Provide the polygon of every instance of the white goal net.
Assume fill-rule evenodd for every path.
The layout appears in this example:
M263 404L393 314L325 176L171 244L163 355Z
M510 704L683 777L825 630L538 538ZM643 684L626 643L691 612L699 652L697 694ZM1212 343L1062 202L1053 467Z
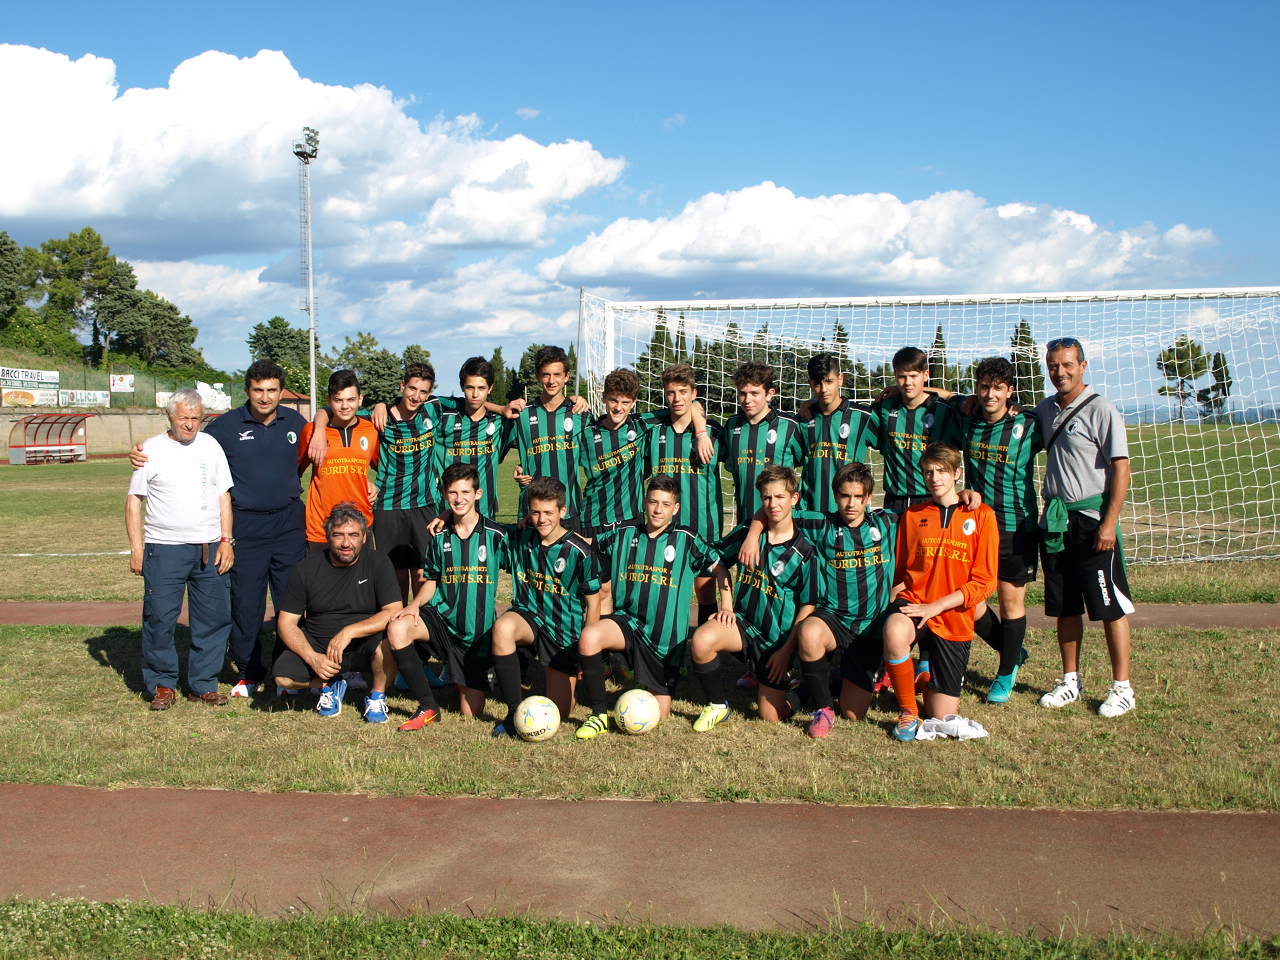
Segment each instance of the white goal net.
M631 367L642 376L642 409L662 405L660 370L674 362L690 362L698 371L709 416L723 420L735 410L732 371L746 359L767 362L778 371L780 409L793 411L809 394L805 363L814 352L834 351L846 359L847 394L865 403L893 380L889 359L901 346L916 346L931 354L932 383L963 391L972 390L972 368L983 357L1002 355L1016 361L1021 401L1031 405L1045 394L1043 358L1046 342L1065 335L1082 341L1089 364L1087 381L1120 408L1127 420L1135 476L1122 522L1128 556L1144 563L1280 557L1280 348L1280 288L784 300L678 301L611 301L583 292L580 310L580 368L596 404L604 376L617 367Z

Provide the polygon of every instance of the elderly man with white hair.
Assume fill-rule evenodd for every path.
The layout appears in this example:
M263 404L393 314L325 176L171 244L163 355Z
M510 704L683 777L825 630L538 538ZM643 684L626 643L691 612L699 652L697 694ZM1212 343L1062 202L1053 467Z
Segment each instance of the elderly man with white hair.
M188 601L191 645L187 669L187 700L214 706L226 705L228 698L218 690L218 678L225 656L232 623L228 572L234 563L230 471L222 446L201 432L204 412L201 396L193 389L175 391L167 406L170 430L143 443L147 462L133 473L126 502L126 526L130 542L130 570L145 579L142 633L142 676L154 710L167 710L176 702L179 668L174 632L185 592Z

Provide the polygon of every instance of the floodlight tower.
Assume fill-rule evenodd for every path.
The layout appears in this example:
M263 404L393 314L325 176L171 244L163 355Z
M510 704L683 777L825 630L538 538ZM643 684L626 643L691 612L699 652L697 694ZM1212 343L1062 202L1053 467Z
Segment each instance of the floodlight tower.
M312 418L317 410L316 371L316 318L312 254L312 209L310 164L318 155L319 138L318 131L308 126L304 126L302 139L294 142L293 153L299 162L301 263L302 280L306 290L306 300L301 308L307 312L309 319L310 407Z

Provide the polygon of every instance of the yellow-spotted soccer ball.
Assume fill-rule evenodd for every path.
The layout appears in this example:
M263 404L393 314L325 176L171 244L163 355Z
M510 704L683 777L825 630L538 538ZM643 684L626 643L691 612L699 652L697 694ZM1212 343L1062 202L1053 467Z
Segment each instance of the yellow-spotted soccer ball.
M526 741L537 742L549 739L557 732L561 721L560 713L555 703L547 697L536 695L522 700L517 707L514 718L515 729L518 735Z
M638 735L646 733L655 728L660 719L660 706L655 696L645 689L632 689L622 694L616 702L614 718L618 728L630 735Z

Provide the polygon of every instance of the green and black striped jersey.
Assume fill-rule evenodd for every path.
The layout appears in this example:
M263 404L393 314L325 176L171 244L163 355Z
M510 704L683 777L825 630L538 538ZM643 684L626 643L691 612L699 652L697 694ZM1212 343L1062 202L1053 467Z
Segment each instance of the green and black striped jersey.
M527 404L509 425L510 444L517 452L523 472L534 477L547 477L560 481L566 488L567 518L576 517L579 511L579 485L578 440L583 430L585 417L573 414L571 404L564 400L555 410L548 409L539 399ZM528 515L527 486L522 486L517 516L522 518Z
M644 436L658 415L652 412L642 415L631 415L617 430L608 426L608 418L603 415L587 425L578 440L579 465L586 476L581 498L579 517L584 534L590 535L617 523L642 518L643 476L643 461L640 455Z
M886 510L869 510L859 526L849 527L838 514L799 512L793 514L794 523L814 545L822 559L822 607L837 615L845 626L856 634L866 629L888 607L894 583L899 518Z
M649 535L643 522L623 525L600 534L593 542L612 584L614 613L627 617L662 659L673 664L682 664L690 624L691 606L695 579L705 574L717 558L713 549L701 538L687 528L670 525L655 536Z
M498 514L498 489L497 474L498 466L509 449L509 432L503 415L487 412L479 421L460 410L445 412L438 425L435 446L437 484L445 469L456 461L474 463L479 471L484 497L479 506L480 512L489 518ZM444 492L440 491L440 503L445 504Z
M1036 454L1045 448L1039 419L1031 412L1011 413L994 423L989 423L981 416L961 416L966 485L980 493L984 503L995 511L999 527L1003 531L1013 531L1025 517L1038 515L1034 465Z
M801 463L803 445L801 424L792 416L771 410L755 425L742 413L735 414L726 423L720 438L720 458L734 481L734 496L739 524L749 523L762 502L755 486L757 475L764 466L771 464L794 468Z
M562 650L576 644L583 628L585 617L584 597L598 593L601 588L598 558L591 545L571 530L550 546L545 546L536 530L530 527L513 533L511 541L511 568L514 590L513 607L529 614L539 628L558 643Z
M438 474L433 472L435 466L434 447L436 428L444 411L457 409L458 401L452 398L431 397L408 420L394 417L394 405L388 412L386 427L380 438L377 484L379 491L375 506L381 509L406 509L437 506L441 501L438 485Z
M423 575L425 580L435 580L437 587L429 603L447 623L463 647L486 656L489 652L492 628L495 620L499 570L511 570L509 533L505 527L482 516L467 538L458 537L452 524L428 539L424 554Z
M645 434L643 447L644 479L660 474L671 475L680 485L680 508L672 524L686 527L707 543L713 543L721 538L723 529L723 506L719 456L721 429L718 423L707 421L707 428L714 452L710 463L702 464L697 456L697 440L692 423L683 432L673 429L669 412L663 412L656 419L651 429Z
M822 598L821 586L823 578L822 565L817 551L798 528L789 540L775 544L769 542L767 532L760 534L760 560L757 568L738 567L733 584L733 603L735 613L743 625L754 632L765 652L772 652L788 640L800 607L807 605L818 605ZM718 546L722 564L729 569L736 564L739 552L750 525L739 525Z
M837 506L831 483L840 467L850 462L865 462L868 448L876 445L879 439L876 417L870 408L845 399L832 414L821 413L815 400L812 417L801 424L803 469L801 506L806 510L828 513L836 511Z
M960 425L961 415L956 405L928 393L924 403L913 409L907 409L897 397L882 401L873 406L878 419L878 448L884 460L884 487L886 495L920 497L928 495L921 468L921 457L928 444L937 442L946 443L959 448L963 440Z

